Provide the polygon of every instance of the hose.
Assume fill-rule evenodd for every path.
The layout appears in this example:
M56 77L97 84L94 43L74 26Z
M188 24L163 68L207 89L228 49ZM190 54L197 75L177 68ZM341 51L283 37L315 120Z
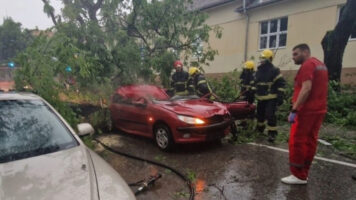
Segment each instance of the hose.
M189 189L190 193L190 195L189 200L194 200L195 192L190 180L177 170L171 167L161 163L149 160L139 157L129 154L116 150L106 145L99 140L95 138L93 139L100 144L106 149L114 153L137 160L145 162L152 164L168 169L173 172L181 178L187 185Z

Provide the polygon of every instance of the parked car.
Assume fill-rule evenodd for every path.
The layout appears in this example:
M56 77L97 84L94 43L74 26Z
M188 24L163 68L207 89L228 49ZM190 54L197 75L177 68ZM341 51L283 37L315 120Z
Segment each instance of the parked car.
M112 102L110 106L112 125L113 127L128 133L153 138L160 149L164 150L168 150L172 149L175 143L191 143L208 141L220 139L229 133L229 128L232 121L232 117L225 104L218 102L211 101L205 98L200 98L197 96L177 96L170 98L162 88L152 85L126 85L118 88L112 97ZM240 106L234 106L234 109ZM245 107L244 103L241 107Z
M90 124L84 123L78 125L78 134L76 135L74 131L66 122L55 110L55 109L44 100L36 95L28 93L5 92L0 94L0 199L5 200L16 200L31 199L35 200L46 199L70 200L87 199L103 199L107 200L114 199L125 199L130 200L135 198L132 192L120 175L101 158L95 153L86 147L80 139L78 135L85 135L95 132Z

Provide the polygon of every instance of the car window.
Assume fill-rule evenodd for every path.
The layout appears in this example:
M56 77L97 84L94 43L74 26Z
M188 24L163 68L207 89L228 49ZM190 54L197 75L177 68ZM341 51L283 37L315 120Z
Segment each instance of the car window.
M0 163L31 157L70 148L78 145L78 143L73 136L58 117L42 100L4 100L0 102Z

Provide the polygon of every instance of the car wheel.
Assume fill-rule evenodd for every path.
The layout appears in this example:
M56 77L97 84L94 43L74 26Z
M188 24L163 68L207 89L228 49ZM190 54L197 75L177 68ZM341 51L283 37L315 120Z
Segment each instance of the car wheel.
M156 126L154 130L155 141L157 145L161 150L168 151L172 149L174 145L174 143L170 129L166 125L162 124L160 124Z

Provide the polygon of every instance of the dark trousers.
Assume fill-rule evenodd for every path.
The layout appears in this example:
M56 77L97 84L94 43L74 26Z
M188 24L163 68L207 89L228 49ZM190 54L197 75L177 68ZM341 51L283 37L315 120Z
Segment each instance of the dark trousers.
M277 103L276 99L273 99L269 100L259 100L257 104L257 130L260 130L258 131L263 132L265 128L265 122L267 119L267 126L268 134L271 135L277 135L277 119L276 117Z

